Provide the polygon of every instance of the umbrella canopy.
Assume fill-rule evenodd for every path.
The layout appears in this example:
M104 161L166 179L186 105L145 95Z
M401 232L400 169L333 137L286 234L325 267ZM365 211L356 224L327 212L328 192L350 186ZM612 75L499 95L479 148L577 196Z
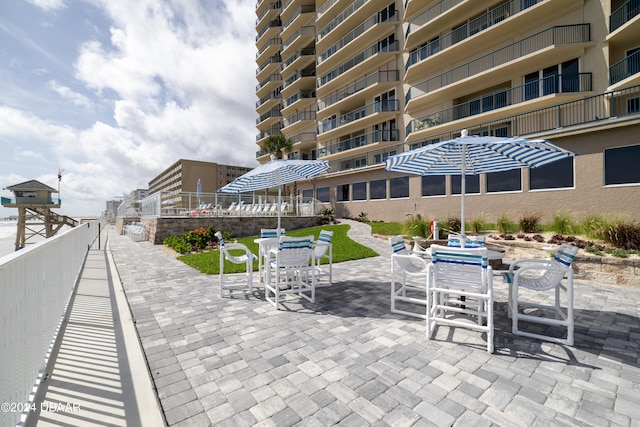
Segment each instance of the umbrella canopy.
M461 137L428 145L417 149L392 156L386 159L385 170L422 175L461 175L461 232L464 237L465 231L464 203L465 199L465 176L486 173L498 172L527 167L537 167L575 155L571 152L558 147L546 140L533 140L521 138L513 138L468 136L468 132L463 129Z
M281 227L281 207L282 201L281 186L301 180L309 179L329 170L330 166L328 161L316 160L276 160L273 155L270 162L261 165L236 179L218 190L223 193L240 193L266 189L278 186L278 222L277 229L279 234Z

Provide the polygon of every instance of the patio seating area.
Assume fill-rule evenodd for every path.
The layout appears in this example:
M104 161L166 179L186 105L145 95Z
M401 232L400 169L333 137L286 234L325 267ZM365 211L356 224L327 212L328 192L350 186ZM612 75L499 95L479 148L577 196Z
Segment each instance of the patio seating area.
M253 291L239 298L218 298L218 277L204 275L169 256L149 242L134 243L125 236L109 236L109 247L130 307L167 425L251 425L259 423L281 425L309 424L316 425L538 425L542 424L631 425L640 418L640 397L636 391L640 378L640 343L636 337L640 326L640 289L574 280L574 346L569 346L514 335L511 330L508 287L497 279L494 284L494 352L488 355L486 336L474 330L447 326L436 328L433 340L427 339L425 320L391 312L389 308L389 270L391 251L388 242L375 239L363 224L346 220L351 226L350 237L377 250L380 257L333 264L333 287L317 287L315 303L302 298L286 299L280 311L265 303L263 286L255 281Z

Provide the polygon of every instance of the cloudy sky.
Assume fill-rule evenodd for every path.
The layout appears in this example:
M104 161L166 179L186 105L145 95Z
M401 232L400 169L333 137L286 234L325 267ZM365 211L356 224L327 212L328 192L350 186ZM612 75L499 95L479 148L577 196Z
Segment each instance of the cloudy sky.
M0 5L0 188L34 179L58 189L58 169L64 169L60 183L61 213L74 216L98 215L104 210L106 200L138 188L147 188L150 180L180 158L256 167L255 154L255 0L1 0ZM0 208L0 217L17 214L17 210ZM2 189L2 196L10 197L13 193Z

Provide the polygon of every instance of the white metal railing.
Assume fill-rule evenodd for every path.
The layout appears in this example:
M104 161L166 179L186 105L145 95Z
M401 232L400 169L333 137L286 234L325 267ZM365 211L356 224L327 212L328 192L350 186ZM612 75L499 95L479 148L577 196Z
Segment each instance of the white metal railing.
M68 304L90 247L99 234L101 220L85 223L9 255L0 258L0 349L0 404L4 405L0 414L0 427L15 426L20 420L24 404L31 401L40 382Z

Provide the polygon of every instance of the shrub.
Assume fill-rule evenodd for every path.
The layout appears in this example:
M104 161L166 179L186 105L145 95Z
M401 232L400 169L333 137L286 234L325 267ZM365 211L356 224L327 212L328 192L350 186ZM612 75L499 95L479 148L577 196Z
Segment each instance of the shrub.
M185 254L190 252L193 246L188 242L184 236L177 236L173 235L164 239L163 244L171 248L177 252L181 254Z
M640 225L634 222L626 221L617 221L609 226L605 234L604 239L607 242L618 248L629 250L640 250Z
M540 221L542 217L542 213L538 212L533 212L531 213L525 213L521 215L518 222L519 230L525 233L535 233L539 231L540 225Z
M426 238L430 235L430 227L429 220L422 217L419 213L416 216L404 222L403 227L404 234L407 236L412 237L416 236Z
M602 215L592 215L585 218L580 225L583 232L587 237L594 239L602 240L606 240L606 236L611 225L610 221Z
M496 227L499 232L503 234L507 235L516 231L517 231L517 226L506 214L502 214L501 216L497 218L496 223Z
M571 234L577 231L578 227L576 225L573 221L570 215L566 213L555 213L552 224L550 226L551 231L561 235L567 234Z
M368 214L364 212L362 212L359 214L358 221L363 222L367 222L368 220Z
M461 233L461 221L460 217L449 215L442 223L440 228L446 231L446 233L450 232L457 233ZM440 238L447 238L441 234Z
M471 219L470 222L470 226L471 230L474 234L478 234L482 233L486 226L485 218L480 216L481 217L476 217Z

